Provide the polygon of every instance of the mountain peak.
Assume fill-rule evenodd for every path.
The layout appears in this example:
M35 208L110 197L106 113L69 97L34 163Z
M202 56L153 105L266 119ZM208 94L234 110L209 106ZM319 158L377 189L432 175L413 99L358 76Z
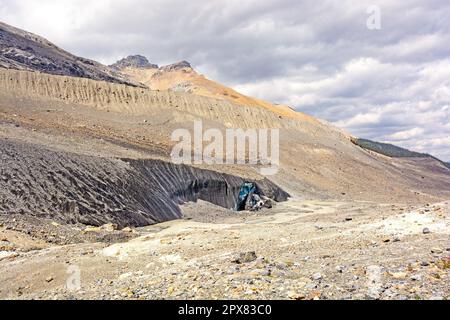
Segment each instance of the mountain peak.
M171 64L160 68L164 71L170 71L179 70L187 68L192 69L192 67L190 63L184 60L173 64Z
M110 66L111 67L115 69L121 70L129 67L134 68L149 68L151 69L158 68L158 65L154 64L151 64L145 56L139 55L131 55L118 61Z
M187 61L183 60L175 63L160 67L156 64L150 63L146 57L142 55L129 55L128 57L124 58L109 66L113 69L121 71L127 68L140 69L158 69L167 72L180 70L187 69L192 69L191 64Z

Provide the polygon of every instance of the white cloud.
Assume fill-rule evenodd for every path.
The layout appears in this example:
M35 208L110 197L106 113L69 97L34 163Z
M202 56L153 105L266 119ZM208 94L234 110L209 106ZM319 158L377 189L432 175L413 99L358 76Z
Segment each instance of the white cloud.
M342 127L358 127L371 124L377 124L380 122L380 118L381 118L380 114L372 113L367 113L363 114L357 114L357 115L346 120L341 120L335 123L339 126Z
M424 129L420 128L412 128L412 129L401 131L394 133L388 136L389 139L396 140L406 140L422 135L425 131Z
M402 58L400 59L414 58L420 55L426 55L434 50L441 48L443 41L447 41L446 35L442 34L425 34L423 35L414 35L401 40L397 43L387 46L383 48L383 54L393 58Z
M450 60L446 59L417 64L391 63L382 62L374 58L359 58L350 61L332 75L324 73L323 78L315 79L301 76L285 77L240 86L241 90L252 95L264 95L272 100L295 106L302 110L333 122L334 124L362 137L383 141L391 141L419 151L432 153L446 160L450 159L446 144L436 144L442 134L450 136L449 126L450 116L450 75L448 71Z

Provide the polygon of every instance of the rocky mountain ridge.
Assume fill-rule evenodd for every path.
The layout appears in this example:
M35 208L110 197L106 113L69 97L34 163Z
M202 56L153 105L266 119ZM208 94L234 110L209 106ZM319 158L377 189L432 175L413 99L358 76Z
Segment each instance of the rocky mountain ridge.
M135 86L139 86L137 82L130 81L127 77L116 71L95 61L76 56L58 47L54 44L44 38L0 22L0 68L42 72L51 74L85 78Z
M185 68L193 70L192 66L189 62L184 60L171 64L159 67L157 64L150 63L148 59L144 56L140 55L130 55L125 58L119 60L115 63L109 66L111 68L119 71L123 71L128 68L143 69L157 69L163 72L168 72L180 70Z
M127 57L122 59L111 65L109 66L112 68L116 70L120 71L126 68L146 68L155 69L159 68L159 66L155 64L150 63L147 58L141 55L131 55Z

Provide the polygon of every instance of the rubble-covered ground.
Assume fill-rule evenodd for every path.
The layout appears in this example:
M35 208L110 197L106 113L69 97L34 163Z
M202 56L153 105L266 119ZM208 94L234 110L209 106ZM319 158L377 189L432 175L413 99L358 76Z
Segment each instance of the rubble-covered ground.
M418 207L401 204L378 204L367 202L329 202L298 200L294 199L258 213L235 213L204 202L186 204L183 209L186 218L135 230L116 230L112 224L99 228L80 226L63 226L46 219L27 229L27 220L11 217L2 217L0 232L0 298L25 299L258 299L448 299L450 294L450 242L449 235L450 202L444 202Z

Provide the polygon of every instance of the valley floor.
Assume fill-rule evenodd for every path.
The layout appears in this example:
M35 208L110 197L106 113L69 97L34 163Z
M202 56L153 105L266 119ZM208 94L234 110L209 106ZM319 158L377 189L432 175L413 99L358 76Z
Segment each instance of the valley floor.
M47 221L27 232L26 222L11 219L0 222L0 298L5 299L302 299L448 299L450 295L450 263L449 258L450 202L431 204L419 208L403 204L380 204L365 202L306 201L293 199L270 210L257 213L236 214L203 202L187 204L184 209L186 219L168 222L131 231L110 231L97 228L85 229L63 226ZM82 243L62 245L61 238L72 241Z

